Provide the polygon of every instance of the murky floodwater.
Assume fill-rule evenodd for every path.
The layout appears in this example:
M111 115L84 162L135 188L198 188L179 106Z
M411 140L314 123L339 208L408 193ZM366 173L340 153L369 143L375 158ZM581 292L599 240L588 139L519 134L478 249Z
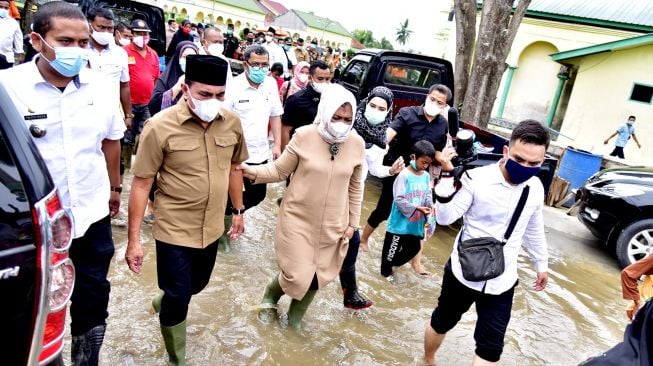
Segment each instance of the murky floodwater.
M437 302L443 266L450 253L455 231L447 228L440 229L424 248L423 262L434 277L420 278L406 265L396 272L396 281L391 283L379 275L379 268L384 226L374 233L368 253L360 252L357 264L359 286L362 293L376 302L372 308L358 313L344 309L338 279L319 292L304 319L304 329L299 333L286 329L283 323L268 325L261 324L256 317L256 307L269 280L278 273L272 241L277 210L276 200L282 193L283 185L269 185L268 198L259 206L246 214L246 234L234 244L231 254L219 253L210 283L202 293L194 297L189 307L187 360L189 365L420 365L424 325ZM580 249L562 233L549 229L547 235L551 251L549 285L546 291L537 293L530 288L535 274L526 255L520 257L520 285L516 291L512 317L506 337L506 345L502 361L503 365L573 365L591 355L609 348L621 339L625 322L617 267L592 259L592 248ZM139 276L130 272L123 259L126 246L126 228L113 228L116 252L110 273L112 288L107 332L101 358L103 365L163 365L167 359L159 329L158 317L147 312L152 297L157 293L154 244L149 226L143 225L142 237L145 253L143 273ZM439 365L470 364L474 349L473 330L476 314L472 309L449 334L437 355ZM366 219L376 202L380 188L377 182L367 182L362 219ZM285 295L280 302L280 313L285 313L290 299ZM70 337L66 337L65 359L69 360ZM125 209L129 184L126 180L127 192L123 194Z

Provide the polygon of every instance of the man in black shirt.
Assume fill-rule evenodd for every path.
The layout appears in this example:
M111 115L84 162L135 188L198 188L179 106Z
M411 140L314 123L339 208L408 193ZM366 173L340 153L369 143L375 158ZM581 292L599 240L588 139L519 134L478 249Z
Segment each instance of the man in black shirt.
M234 34L234 25L231 23L227 25L227 29L224 35L224 48L223 55L229 58L234 58L234 55L239 46L239 40Z
M424 106L411 106L400 109L388 129L388 143L394 142L384 160L386 165L391 165L399 155L403 157L407 165L410 161L410 154L411 148L417 141L426 140L433 144L436 149L436 160L438 160L441 152L446 146L450 123L456 123L456 133L458 120L457 111L453 108L448 108L447 102L451 100L452 95L450 90L446 85L436 84L430 87ZM361 237L361 250L368 251L368 239L381 222L387 220L391 210L393 199L393 186L396 175L382 179L383 187L376 208L370 215ZM421 275L430 275L424 269L420 261L421 257L421 252L411 260L411 265L414 271Z
M322 92L329 86L331 75L328 64L320 60L311 62L309 69L309 82L307 86L288 98L282 117L282 152L286 146L295 130L300 127L312 124L315 119ZM373 305L371 301L361 297L357 290L355 270L355 263L360 242L360 237L358 229L349 242L348 252L342 265L346 270L341 270L339 277L343 291L343 303L345 307L357 310L367 308Z
M282 151L288 143L295 129L314 122L322 91L327 87L331 80L330 71L328 65L323 61L312 61L309 68L309 82L307 86L287 99L282 117Z

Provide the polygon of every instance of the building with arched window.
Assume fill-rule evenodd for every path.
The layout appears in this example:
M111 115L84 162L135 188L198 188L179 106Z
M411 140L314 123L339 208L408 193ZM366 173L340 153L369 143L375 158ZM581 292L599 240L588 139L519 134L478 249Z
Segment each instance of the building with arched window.
M637 136L653 135L653 43L653 5L650 1L632 2L616 2L612 0L533 0L529 7L516 35L506 62L508 66L499 87L492 116L515 123L529 117L539 120L561 134L554 134L557 144L563 147L569 145L607 155L612 146L603 147L603 141L630 115L637 115ZM641 150L634 144L628 144L626 155L632 163L653 165L653 145L644 143ZM451 36L447 59L455 59L455 36Z

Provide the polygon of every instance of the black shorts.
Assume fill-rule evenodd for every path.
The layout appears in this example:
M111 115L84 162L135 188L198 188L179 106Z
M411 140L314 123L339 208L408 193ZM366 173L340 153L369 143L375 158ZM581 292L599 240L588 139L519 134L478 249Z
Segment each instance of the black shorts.
M450 261L445 267L442 283L441 292L436 309L432 312L431 326L438 334L445 334L457 324L463 314L468 311L472 304L475 303L478 317L474 334L476 345L475 353L483 359L492 362L498 362L503 350L505 333L510 319L514 292L514 286L504 293L497 295L483 293L469 288L459 281L452 272Z
M421 242L422 238L418 236L407 234L395 234L390 232L386 232L382 253L381 262L381 273L385 278L393 274L392 267L398 267L408 262L418 253L421 248Z

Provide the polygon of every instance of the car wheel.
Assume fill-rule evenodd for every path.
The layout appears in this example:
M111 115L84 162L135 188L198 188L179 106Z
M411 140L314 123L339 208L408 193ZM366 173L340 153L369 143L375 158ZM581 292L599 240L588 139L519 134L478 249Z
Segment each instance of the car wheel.
M617 240L615 249L618 260L621 266L625 267L643 258L653 252L653 219L648 219L637 221L629 225L622 231Z

